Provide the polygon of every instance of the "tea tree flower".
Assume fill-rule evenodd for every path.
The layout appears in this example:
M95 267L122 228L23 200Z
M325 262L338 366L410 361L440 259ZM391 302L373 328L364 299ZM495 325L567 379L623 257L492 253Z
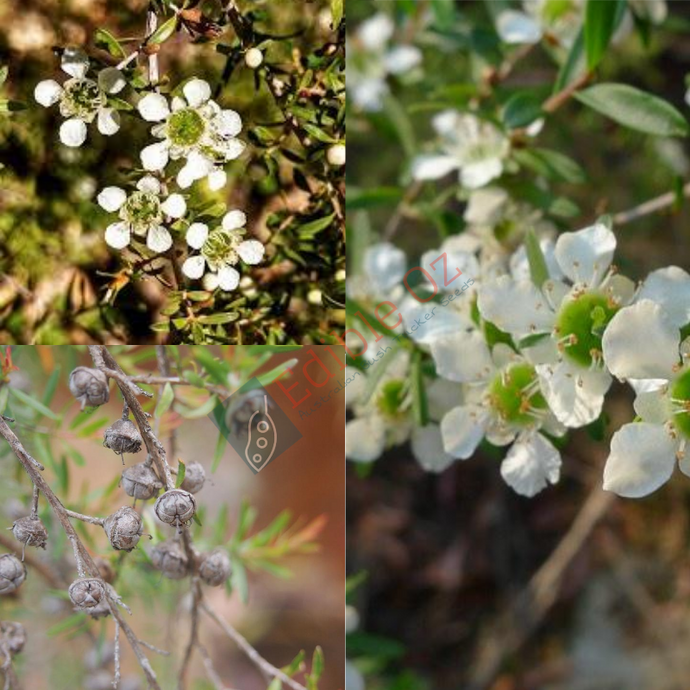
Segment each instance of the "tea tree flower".
M225 183L225 174L221 167L225 163L239 157L246 146L235 136L241 132L242 124L239 114L229 109L223 109L211 99L211 86L205 81L194 77L186 83L182 90L184 96L174 96L170 105L165 96L158 93L149 93L140 100L137 106L139 112L146 121L157 123L150 132L162 141L145 147L141 153L141 160L144 168L149 171L163 171L170 160L184 159L184 165L176 176L180 188L189 188L195 181L208 178L212 189L220 189Z
M553 41L567 48L571 46L583 22L584 14L584 0L523 0L523 11L509 9L500 13L497 19L497 30L501 38L505 43L514 44L532 44L540 42L544 37L549 37Z
M496 126L480 119L475 115L451 110L446 110L436 115L432 120L432 124L439 137L439 153L419 155L412 163L412 176L418 180L432 180L441 178L453 171L458 170L461 184L468 189L476 189L485 185L502 174L505 160L510 150L509 140Z
M191 224L186 234L187 243L191 248L199 250L199 254L188 257L182 267L183 274L192 279L203 279L204 289L213 290L219 287L226 291L234 290L239 283L240 274L234 267L241 259L244 263L252 265L258 264L262 260L265 248L258 240L244 240L246 217L242 211L234 210L229 212L223 217L221 227L210 230L206 224L198 222Z
M108 226L105 235L106 244L116 249L121 249L129 245L133 235L142 239L150 250L157 253L166 252L172 245L172 237L165 225L184 216L187 210L184 197L176 193L168 195L164 194L160 183L155 177L148 175L141 178L136 185L136 191L129 193L118 187L113 186L104 188L98 196L98 204L108 212L118 212L120 220Z
M56 80L46 80L39 82L34 91L34 96L37 102L45 107L49 107L57 103L62 116L67 118L60 128L59 134L60 140L65 146L78 147L84 143L87 135L87 125L96 120L98 129L103 134L107 136L115 134L120 128L120 117L118 112L108 105L108 94L116 94L125 87L126 83L121 73L116 68L107 68L100 71L96 80L86 77L89 67L89 59L81 50L70 47L63 52L61 60L61 69L71 77L61 85Z

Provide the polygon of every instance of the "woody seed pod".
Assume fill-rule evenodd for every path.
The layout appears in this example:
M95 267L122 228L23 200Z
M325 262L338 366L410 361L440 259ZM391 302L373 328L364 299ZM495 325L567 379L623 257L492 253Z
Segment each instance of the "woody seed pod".
M188 572L188 559L179 543L171 540L167 540L159 543L151 551L151 560L154 567L170 579L176 580L184 578Z
M221 549L216 549L202 555L199 570L199 574L202 580L207 584L213 586L218 586L223 584L229 576L231 571L231 565L230 560L226 552Z
M137 499L146 500L157 496L163 485L158 478L153 470L144 463L138 463L124 470L122 474L122 487L127 494Z
M108 616L111 612L107 596L102 596L99 602L95 605L87 609L87 612L92 619L99 619ZM112 586L106 583L104 591L113 599L117 600L117 594Z
M193 462L186 466L185 477L180 487L182 489L193 494L198 493L203 488L205 481L205 471L203 466L197 462Z
M179 528L191 520L196 512L196 503L193 495L186 491L179 489L173 489L166 492L158 498L154 506L155 513L161 521Z
M125 506L120 508L114 513L105 519L104 526L105 531L112 546L117 550L130 551L134 549L138 543L143 530L143 524L140 515L131 507Z
M26 578L26 570L24 564L17 557L12 554L3 554L0 558L0 594L8 594L16 591Z
M71 372L69 380L69 387L71 392L80 403L82 411L86 405L96 407L108 402L109 398L108 380L105 374L99 370L85 367L78 367Z
M126 453L138 453L141 449L143 440L135 424L131 421L127 419L119 419L105 430L103 445L112 450L119 455Z
M106 596L105 587L104 583L97 579L93 578L81 578L72 582L68 589L68 593L72 602L74 603L78 610L88 611L96 607L105 600Z
M11 529L15 538L22 544L39 548L45 548L48 536L47 530L38 516L31 515L15 520Z
M26 642L26 632L24 627L21 623L15 622L4 621L0 623L0 633L4 642L9 650L13 655L21 652Z
M226 412L225 423L228 429L235 435L242 437L246 437L248 433L248 426L255 412L265 410L264 393L259 388L248 392L238 397L234 397ZM272 400L267 400L269 410L273 407Z

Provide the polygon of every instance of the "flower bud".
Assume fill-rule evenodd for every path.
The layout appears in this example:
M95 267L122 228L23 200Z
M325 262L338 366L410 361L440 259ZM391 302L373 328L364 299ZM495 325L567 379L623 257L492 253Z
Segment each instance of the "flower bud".
M161 542L152 548L150 556L153 566L167 577L175 580L184 578L188 573L188 559L182 548L178 542L171 540Z
M118 550L130 551L134 549L138 543L143 530L143 524L140 515L131 507L125 506L120 508L114 513L105 519L104 526L105 531L112 546Z
M193 462L186 466L185 477L180 487L182 489L193 494L198 493L203 488L205 481L205 471L203 466L197 462Z
M199 570L199 574L202 580L207 584L213 586L218 586L223 584L230 575L231 569L231 563L229 557L225 551L221 549L216 549L202 555Z
M16 591L26 578L26 570L24 565L17 557L12 554L3 554L0 558L0 594L8 594Z
M132 466L123 471L121 484L126 494L136 499L146 500L157 496L163 485L158 478L154 471L144 463L140 463Z
M108 402L109 398L108 380L105 374L101 370L85 367L77 367L71 372L69 380L69 387L71 392L81 405L82 411L86 405L96 407Z
M12 655L22 652L25 645L26 641L26 631L23 625L17 622L4 621L0 623L0 632L3 641Z
M105 584L100 580L93 578L81 578L72 582L68 590L69 597L78 610L87 611L97 606L106 600Z
M15 538L22 544L39 548L45 548L48 536L47 530L40 519L36 516L31 515L15 520L11 529Z
M327 161L331 166L338 167L345 165L346 161L346 147L341 144L337 144L328 148L326 155Z
M263 62L263 54L261 50L257 48L250 48L245 54L245 63L249 68L253 69L257 69Z
M174 526L180 527L190 521L193 517L196 511L196 503L193 495L186 491L179 489L173 489L166 492L158 498L154 506L155 513L161 521Z
M119 455L126 453L137 453L141 450L142 442L142 438L135 424L131 421L127 419L120 419L115 422L105 430L103 445L112 450Z

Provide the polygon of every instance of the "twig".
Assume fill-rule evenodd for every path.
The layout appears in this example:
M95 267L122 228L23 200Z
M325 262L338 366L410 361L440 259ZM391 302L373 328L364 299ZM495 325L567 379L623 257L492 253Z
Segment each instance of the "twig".
M159 72L158 57L157 53L153 52L148 55L149 83L157 88L159 80ZM147 10L146 33L147 39L155 32L158 22L156 13L151 9Z
M614 225L623 225L671 206L676 202L678 195L674 192L668 192L655 198L646 201L632 209L614 214L612 219ZM690 196L690 183L686 183L682 189L682 196L686 198Z
M554 112L572 97L575 93L589 82L592 76L591 72L586 72L569 84L563 89L546 100L541 107L543 111L550 114Z
M384 239L389 240L395 234L406 214L408 205L414 201L421 191L424 184L420 181L414 181L407 189L392 215L386 225L383 234Z
M65 509L65 513L70 517L91 524L95 525L104 526L105 520L101 518L93 517L81 514L77 512L67 509Z
M7 644L3 642L0 646L0 650L5 657L5 660L2 665L2 670L5 676L4 690L21 690L21 685L12 665L12 658L11 653L7 646Z
M201 599L201 590L199 581L197 576L193 576L191 587L192 592L191 625L189 641L186 648L179 673L178 690L183 690L186 686L186 676L194 649L198 643L199 604Z
M222 680L214 668L212 660L208 652L204 646L198 643L197 647L202 658L207 675L209 679L213 684L217 690L229 690L224 684Z
M260 670L272 678L277 678L283 683L296 690L306 690L306 688L292 679L261 656L236 629L223 619L202 600L199 607L230 637Z
M171 365L169 356L165 346L163 345L156 345L156 354L159 370L164 377L171 377ZM170 455L173 460L177 455L176 428L172 426L168 434L169 451ZM163 386L164 384L161 385L160 393L162 394Z

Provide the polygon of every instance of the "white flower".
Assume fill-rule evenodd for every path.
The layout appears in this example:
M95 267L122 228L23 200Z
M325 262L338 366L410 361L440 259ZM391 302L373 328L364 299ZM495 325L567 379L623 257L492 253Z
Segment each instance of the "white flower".
M559 269L572 285L558 279L547 280L540 290L529 281L506 275L479 287L478 307L482 317L513 337L527 357L536 364L544 396L559 421L569 427L579 427L594 421L600 414L605 394L611 384L611 377L602 365L602 336L609 322L617 311L632 300L634 289L632 281L609 270L616 243L615 236L605 224L598 223L581 231L561 234L555 245L554 258Z
M412 163L412 176L418 180L431 180L443 177L454 170L458 170L461 184L468 189L476 189L485 185L502 174L504 160L508 155L510 148L509 139L492 124L481 120L472 114L448 110L437 114L431 122L440 139L440 152L436 154L426 154L418 156Z
M162 253L168 250L172 245L172 237L166 225L184 216L187 210L185 199L179 194L164 195L159 181L152 176L146 175L139 180L134 191L129 193L118 187L113 186L104 188L98 196L98 203L105 210L111 213L118 212L120 220L107 227L105 237L106 243L116 249L121 249L129 245L133 235L145 239L147 247L153 252Z
M544 36L566 48L571 47L583 22L584 12L584 0L523 0L523 11L509 9L503 11L498 15L496 27L500 37L505 43L514 44L532 44L540 42Z
M125 80L120 71L114 68L106 68L99 72L97 81L86 77L89 67L88 57L79 49L66 48L61 59L61 69L71 77L61 85L54 80L46 80L39 82L35 88L34 95L36 101L46 108L58 103L61 115L67 119L61 125L59 134L62 144L71 147L79 147L86 140L87 126L96 119L98 130L107 137L114 134L120 129L120 117L118 111L108 106L108 94L115 94L122 90L126 84Z
M225 182L225 174L220 165L239 157L246 146L235 136L240 133L242 126L240 115L232 110L222 109L211 98L211 88L207 82L194 77L183 86L184 97L177 96L172 99L171 107L163 94L149 93L140 100L137 106L139 112L146 121L158 123L151 130L152 134L162 141L145 147L141 153L142 166L148 171L162 171L170 160L184 159L185 163L177 175L177 182L181 188L187 188L196 181L207 177L212 188L219 189Z
M390 92L386 79L389 75L400 75L411 71L421 63L422 55L419 49L411 45L388 46L389 42L393 35L395 26L387 14L378 13L360 24L358 28L353 42L348 41L348 54L353 56L348 65L347 89L356 108L370 112L382 110L384 97Z
M681 342L681 332L677 323L661 305L648 299L643 299L635 304L620 310L610 323L603 337L604 358L611 372L620 379L647 379L647 385L641 385L634 403L635 410L641 421L623 425L612 437L610 454L604 470L604 488L621 496L633 498L644 496L656 490L670 478L678 460L681 471L690 476L690 464L686 456L686 448L690 434L690 373L688 340Z
M221 227L210 230L206 224L198 222L190 224L186 234L187 244L193 249L201 250L199 254L188 257L181 268L183 272L189 279L203 279L204 289L213 290L219 287L225 291L232 291L238 286L241 274L233 267L241 260L246 264L254 265L260 263L263 258L265 250L264 246L256 240L244 240L246 217L242 211L234 210L227 213L223 218Z
M443 337L432 344L431 351L440 377L469 385L465 403L450 410L441 420L441 430L445 451L455 458L466 459L471 457L483 438L498 446L513 444L501 466L502 477L519 495L532 496L559 479L561 460L558 451L539 431L543 429L553 434L562 435L564 430L550 410L540 388L540 379L534 365L505 345L499 343L490 351L482 334L477 330Z

